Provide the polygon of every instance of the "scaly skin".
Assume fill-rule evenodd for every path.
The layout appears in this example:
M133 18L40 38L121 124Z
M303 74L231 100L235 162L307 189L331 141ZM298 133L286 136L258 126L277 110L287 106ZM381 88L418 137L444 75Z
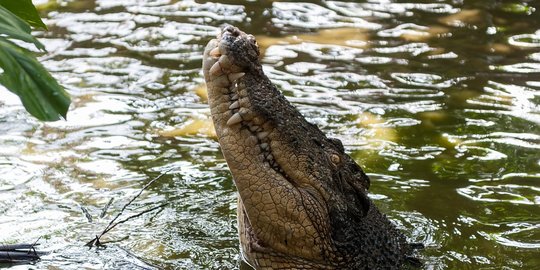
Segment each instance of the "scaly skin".
M238 213L241 248L244 259L256 269L400 269L410 249L403 236L395 227L375 206L367 196L370 181L359 166L345 153L342 143L338 140L326 137L315 125L309 123L285 98L264 74L260 63L258 46L253 36L244 33L232 26L227 26L217 38L209 42L204 52L203 70L207 86L212 117L223 153L233 176L239 195Z

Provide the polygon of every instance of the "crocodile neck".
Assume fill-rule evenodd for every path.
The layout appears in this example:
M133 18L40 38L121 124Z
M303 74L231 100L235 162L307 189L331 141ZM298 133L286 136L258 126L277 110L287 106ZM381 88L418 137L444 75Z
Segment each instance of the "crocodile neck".
M206 47L203 62L203 70L208 91L210 108L220 146L232 174L239 193L238 217L242 253L246 261L257 269L375 269L379 268L398 269L404 261L408 248L404 237L395 227L375 206L367 196L370 181L358 165L346 154L340 141L326 136L318 127L308 122L287 100L265 75L258 58L259 52L254 38L229 25Z

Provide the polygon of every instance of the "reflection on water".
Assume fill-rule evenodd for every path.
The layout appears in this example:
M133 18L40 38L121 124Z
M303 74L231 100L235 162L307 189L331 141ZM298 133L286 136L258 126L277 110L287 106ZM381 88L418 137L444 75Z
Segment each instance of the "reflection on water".
M267 74L311 122L318 124L329 135L340 138L372 178L371 197L406 233L412 242L422 242L428 247L420 254L428 269L535 269L539 267L540 229L540 25L540 6L534 1L448 1L404 3L393 1L317 1L299 3L291 1L223 1L219 3L202 1L62 0L38 2L51 31L36 33L49 51L41 61L70 92L74 101L66 121L43 124L29 117L13 95L2 89L0 109L0 244L39 241L48 253L37 268L87 269L153 267L188 269L234 269L240 267L236 229L236 196L231 177L207 121L208 113L200 70L202 49L224 23L234 24L257 36L264 53L263 61ZM148 180L168 169L173 169L141 197L127 214L167 201L171 205L120 226L105 239L116 242L98 253L80 247L102 229L123 204ZM110 199L115 198L107 215L99 217ZM82 209L86 209L92 219L91 223Z

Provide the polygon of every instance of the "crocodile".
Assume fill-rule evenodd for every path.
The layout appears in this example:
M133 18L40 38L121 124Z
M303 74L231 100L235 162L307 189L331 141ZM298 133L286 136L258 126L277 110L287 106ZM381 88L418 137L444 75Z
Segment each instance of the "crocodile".
M327 136L315 125L308 122L294 106L289 102L264 73L259 59L260 53L255 37L232 26L225 26L217 37L209 42L204 51L203 60L203 71L209 97L208 102L220 146L238 191L238 227L241 253L244 260L255 269L400 269L409 262L412 248L404 236L388 218L380 212L368 196L370 180L358 164L347 154L341 141Z

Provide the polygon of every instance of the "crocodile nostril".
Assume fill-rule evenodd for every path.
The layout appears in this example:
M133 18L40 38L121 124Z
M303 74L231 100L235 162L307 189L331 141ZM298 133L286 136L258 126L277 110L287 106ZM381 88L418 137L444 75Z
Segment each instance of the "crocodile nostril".
M231 25L224 27L224 32L228 32L235 37L239 36L240 34L240 33L239 29L233 26L229 26Z

